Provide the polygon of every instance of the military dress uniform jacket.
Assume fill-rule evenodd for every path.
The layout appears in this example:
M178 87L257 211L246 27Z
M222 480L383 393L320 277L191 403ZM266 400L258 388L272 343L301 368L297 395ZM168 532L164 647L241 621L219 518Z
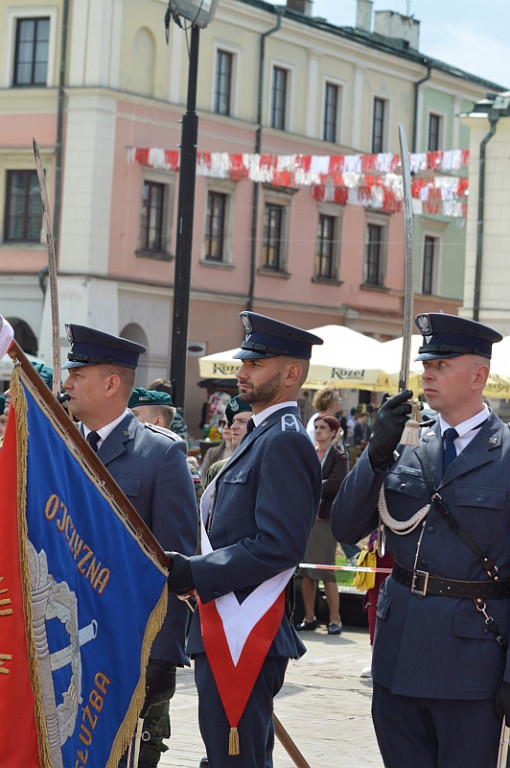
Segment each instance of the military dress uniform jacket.
M472 600L428 595L420 597L390 576L382 585L377 608L377 621L372 668L373 680L399 695L440 699L489 699L493 697L502 679L510 683L510 669L505 667L505 657ZM510 578L510 430L492 412L474 438L452 463L443 478L443 448L439 424L423 429L421 438L427 447L436 486L454 517L469 535L498 565L501 578ZM398 446L400 457L388 472L372 469L366 450L343 483L332 509L332 530L338 540L354 543L372 531L378 524L377 506L379 491L383 481L389 513L397 520L407 520L431 499L418 448ZM416 567L431 574L455 580L489 580L477 558L432 504L426 519ZM421 523L411 534L397 535L386 529L388 548L398 564L413 571L418 541L422 528ZM489 615L493 617L501 633L508 639L510 627L510 598L486 600Z
M216 480L216 494L209 537L214 551L191 559L193 579L200 598L204 603L233 591L240 602L261 583L287 569L295 566L302 560L316 515L321 493L321 472L315 449L301 423L297 407L285 407L272 413L244 439ZM304 647L285 614L268 654L296 658L304 653ZM193 617L187 649L190 655L203 652L199 614L197 610Z
M191 556L197 550L197 518L195 494L190 473L186 463L186 444L182 441L174 441L165 434L154 431L151 426L140 423L133 414L129 413L106 438L99 448L98 456L161 545L166 551L175 550ZM166 619L152 646L150 657L179 665L190 664L184 652L185 636L189 613L188 607L170 592ZM129 620L127 616L125 631L129 632Z

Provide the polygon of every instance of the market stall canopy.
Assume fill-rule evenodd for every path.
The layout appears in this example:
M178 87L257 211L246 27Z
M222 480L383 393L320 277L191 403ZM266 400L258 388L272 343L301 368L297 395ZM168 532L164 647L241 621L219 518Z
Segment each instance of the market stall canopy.
M344 326L334 325L306 329L323 339L324 345L313 346L309 376L303 388L319 389L325 386L335 385L341 388L363 389L375 391L387 391L386 374L382 367L381 342ZM199 361L200 376L204 378L232 378L241 365L241 361L232 359L238 348L201 357Z

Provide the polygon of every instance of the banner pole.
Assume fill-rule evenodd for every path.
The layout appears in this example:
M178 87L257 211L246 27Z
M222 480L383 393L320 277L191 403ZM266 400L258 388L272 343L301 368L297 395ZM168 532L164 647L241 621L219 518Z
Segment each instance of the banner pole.
M168 559L164 551L152 532L138 514L98 457L91 448L75 424L64 409L57 401L30 362L17 342L13 339L7 351L15 366L20 366L25 376L36 391L38 396L51 413L61 430L70 437L76 451L85 457L87 465L96 476L104 489L110 496L118 508L128 520L140 540L153 555L164 569L168 570Z

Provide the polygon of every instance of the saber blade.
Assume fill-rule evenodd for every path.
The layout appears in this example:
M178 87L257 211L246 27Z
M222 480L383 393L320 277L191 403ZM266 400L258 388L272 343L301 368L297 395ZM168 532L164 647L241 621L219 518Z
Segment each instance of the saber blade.
M413 279L413 241L414 237L413 228L413 220L411 182L408 145L404 124L399 122L399 136L402 174L405 232L405 248L404 299L403 322L403 338L401 364L399 376L399 392L407 388L409 373L412 329L414 284Z

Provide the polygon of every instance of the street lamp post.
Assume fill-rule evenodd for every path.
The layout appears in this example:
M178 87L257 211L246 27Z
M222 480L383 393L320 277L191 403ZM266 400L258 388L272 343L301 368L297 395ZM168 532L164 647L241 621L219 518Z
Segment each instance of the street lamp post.
M191 270L196 163L198 127L198 117L196 113L196 102L198 67L199 35L200 28L205 28L214 16L218 0L169 0L168 12L180 26L179 15L191 22L191 34L186 112L182 119L179 187L174 285L174 292L170 374L173 401L176 406L184 411L186 373L188 328Z

